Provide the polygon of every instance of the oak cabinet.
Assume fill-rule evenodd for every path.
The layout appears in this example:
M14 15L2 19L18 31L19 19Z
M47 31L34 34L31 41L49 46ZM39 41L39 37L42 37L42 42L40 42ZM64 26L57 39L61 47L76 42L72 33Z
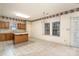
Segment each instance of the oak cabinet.
M24 23L18 23L17 26L18 29L26 30L26 24Z
M0 33L0 41L4 41L13 40L14 45L15 44L24 42L28 41L28 34L17 34L19 35L12 33Z
M0 30L2 25L0 21Z
M7 40L13 40L14 38L12 33L7 33L9 34L5 34L6 41Z
M14 38L12 33L0 33L0 41L2 41L13 40Z
M4 22L0 21L0 29L9 29L9 22Z
M15 33L14 38L14 42L15 44L24 42L28 41L28 34L22 34L16 35Z
M3 25L6 27L4 28L9 29L9 22L5 22L7 23Z
M0 41L4 41L5 39L5 35L4 34L0 34Z

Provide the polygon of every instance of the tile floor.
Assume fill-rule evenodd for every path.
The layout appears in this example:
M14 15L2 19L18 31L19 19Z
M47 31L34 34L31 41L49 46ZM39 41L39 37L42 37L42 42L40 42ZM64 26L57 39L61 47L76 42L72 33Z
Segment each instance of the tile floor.
M36 39L31 39L27 42L26 42L15 45L12 44L12 41L0 42L0 56L79 56L79 48L70 47L55 43L47 41Z

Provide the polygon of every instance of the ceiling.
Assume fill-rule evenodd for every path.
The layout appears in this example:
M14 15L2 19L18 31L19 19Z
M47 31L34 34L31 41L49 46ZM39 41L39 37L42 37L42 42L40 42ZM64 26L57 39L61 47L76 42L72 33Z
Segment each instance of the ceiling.
M22 13L26 15L29 15L31 17L25 20L32 20L42 17L49 15L50 15L64 11L75 8L79 7L79 4L75 3L0 3L0 16L5 16L15 18L19 18L21 17L17 17L14 13L14 12L18 12Z

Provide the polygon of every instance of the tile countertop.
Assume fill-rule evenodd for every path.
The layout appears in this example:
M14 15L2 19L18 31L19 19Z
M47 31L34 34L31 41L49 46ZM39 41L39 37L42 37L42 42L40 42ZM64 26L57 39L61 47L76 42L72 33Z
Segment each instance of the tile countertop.
M0 32L1 34L6 33L13 33L11 32Z
M27 33L13 33L16 35L25 34L29 34Z
M1 34L6 33L12 33L16 35L25 34L29 34L25 32L26 33L19 33L7 32L0 32Z

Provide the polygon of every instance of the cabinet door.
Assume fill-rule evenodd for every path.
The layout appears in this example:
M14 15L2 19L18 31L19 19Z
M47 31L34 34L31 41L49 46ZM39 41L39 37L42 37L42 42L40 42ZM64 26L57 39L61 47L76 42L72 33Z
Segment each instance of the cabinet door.
M5 35L6 39L7 40L12 40L12 34L10 33L8 33Z
M23 29L26 29L26 24L23 24Z
M9 22L0 22L0 29L9 29Z
M1 33L0 35L0 42L1 40Z
M0 30L2 26L2 25L1 21L0 24Z
M5 28L4 27L4 23L2 21L0 24L1 25L1 29Z
M18 23L17 26L18 29L20 29L20 23Z
M5 28L8 29L9 27L9 22L6 22L5 24Z
M26 30L26 24L18 23L17 26L18 29Z
M3 22L2 25L2 29L5 29L5 22Z
M6 37L5 39L5 34L0 34L0 41L5 41Z
M10 38L9 34L5 34L6 40L10 40Z
M2 40L5 41L6 39L5 34L2 34Z
M24 29L25 31L26 27L26 24L21 24L23 30Z

